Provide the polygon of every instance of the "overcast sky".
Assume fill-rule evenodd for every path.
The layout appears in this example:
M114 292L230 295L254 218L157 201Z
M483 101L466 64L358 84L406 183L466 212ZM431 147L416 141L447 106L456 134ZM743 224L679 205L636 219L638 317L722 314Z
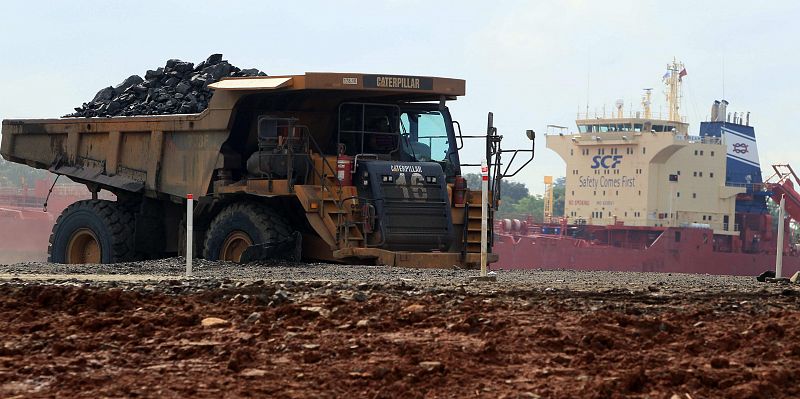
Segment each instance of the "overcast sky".
M537 159L516 180L526 183L533 192L542 192L542 175L565 176L565 166L559 157L545 148L543 134L548 123L573 128L577 110L610 110L617 98L638 110L643 87L654 87L654 112L665 107L661 79L667 63L675 57L686 64L683 111L691 124L690 131L696 135L701 121L708 117L712 100L722 98L724 64L724 90L732 111L749 111L757 132L762 166L797 161L793 123L788 120L798 113L800 14L800 1L698 1L502 1L314 1L267 2L263 1L81 1L63 2L3 1L0 28L0 118L57 117L91 99L99 88L119 83L126 77L163 65L168 58L178 58L196 63L217 52L239 67L256 67L270 74L295 74L309 71L364 72L441 76L467 79L467 96L451 104L451 111L466 132L484 132L487 111L495 112L495 124L506 138L504 147L525 146L524 130L537 130ZM464 161L477 162L482 144L474 142Z

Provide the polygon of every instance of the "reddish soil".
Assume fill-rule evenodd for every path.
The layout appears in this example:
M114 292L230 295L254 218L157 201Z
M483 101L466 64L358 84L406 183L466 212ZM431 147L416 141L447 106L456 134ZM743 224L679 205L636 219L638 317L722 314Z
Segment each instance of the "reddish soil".
M280 398L335 397L388 398L392 397L591 398L764 398L799 397L800 347L800 303L794 289L776 293L660 295L650 292L611 291L603 293L509 291L469 293L458 290L411 292L395 287L370 287L368 292L306 283L283 289L295 301L287 300L270 283L234 289L196 290L175 294L168 286L148 291L131 286L124 288L10 284L0 285L0 397L275 397ZM206 328L200 323L209 316L225 320L224 324Z

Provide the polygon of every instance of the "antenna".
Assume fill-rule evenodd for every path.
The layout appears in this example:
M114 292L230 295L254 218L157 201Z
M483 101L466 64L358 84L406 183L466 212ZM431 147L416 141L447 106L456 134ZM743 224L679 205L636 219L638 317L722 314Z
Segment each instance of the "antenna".
M590 90L590 66L591 54L591 50L587 51L587 88L586 115L587 120L589 116L589 112Z
M722 99L725 99L725 56L723 51L722 62Z

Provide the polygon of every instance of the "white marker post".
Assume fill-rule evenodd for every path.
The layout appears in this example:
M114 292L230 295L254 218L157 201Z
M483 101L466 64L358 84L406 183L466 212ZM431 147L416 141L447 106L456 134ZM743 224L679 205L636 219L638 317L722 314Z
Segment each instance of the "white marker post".
M487 253L489 229L488 224L489 179L488 172L488 164L484 159L481 164L482 192L482 200L481 204L482 208L481 225L481 277L487 277Z
M781 196L778 219L779 218L778 224L777 243L776 259L775 270L775 278L778 279L782 277L782 263L783 253L784 239L785 217L785 196Z
M192 268L193 246L192 242L193 236L193 194L187 194L187 202L186 225L186 276L187 278L192 276Z

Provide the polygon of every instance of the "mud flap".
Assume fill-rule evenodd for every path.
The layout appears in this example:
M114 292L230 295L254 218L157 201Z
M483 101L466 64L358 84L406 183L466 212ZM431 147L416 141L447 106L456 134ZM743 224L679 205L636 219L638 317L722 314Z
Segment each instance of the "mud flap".
M279 242L268 243L252 245L245 250L242 254L239 263L245 263L263 260L286 260L296 262L301 261L302 247L302 234L297 230L293 235Z

